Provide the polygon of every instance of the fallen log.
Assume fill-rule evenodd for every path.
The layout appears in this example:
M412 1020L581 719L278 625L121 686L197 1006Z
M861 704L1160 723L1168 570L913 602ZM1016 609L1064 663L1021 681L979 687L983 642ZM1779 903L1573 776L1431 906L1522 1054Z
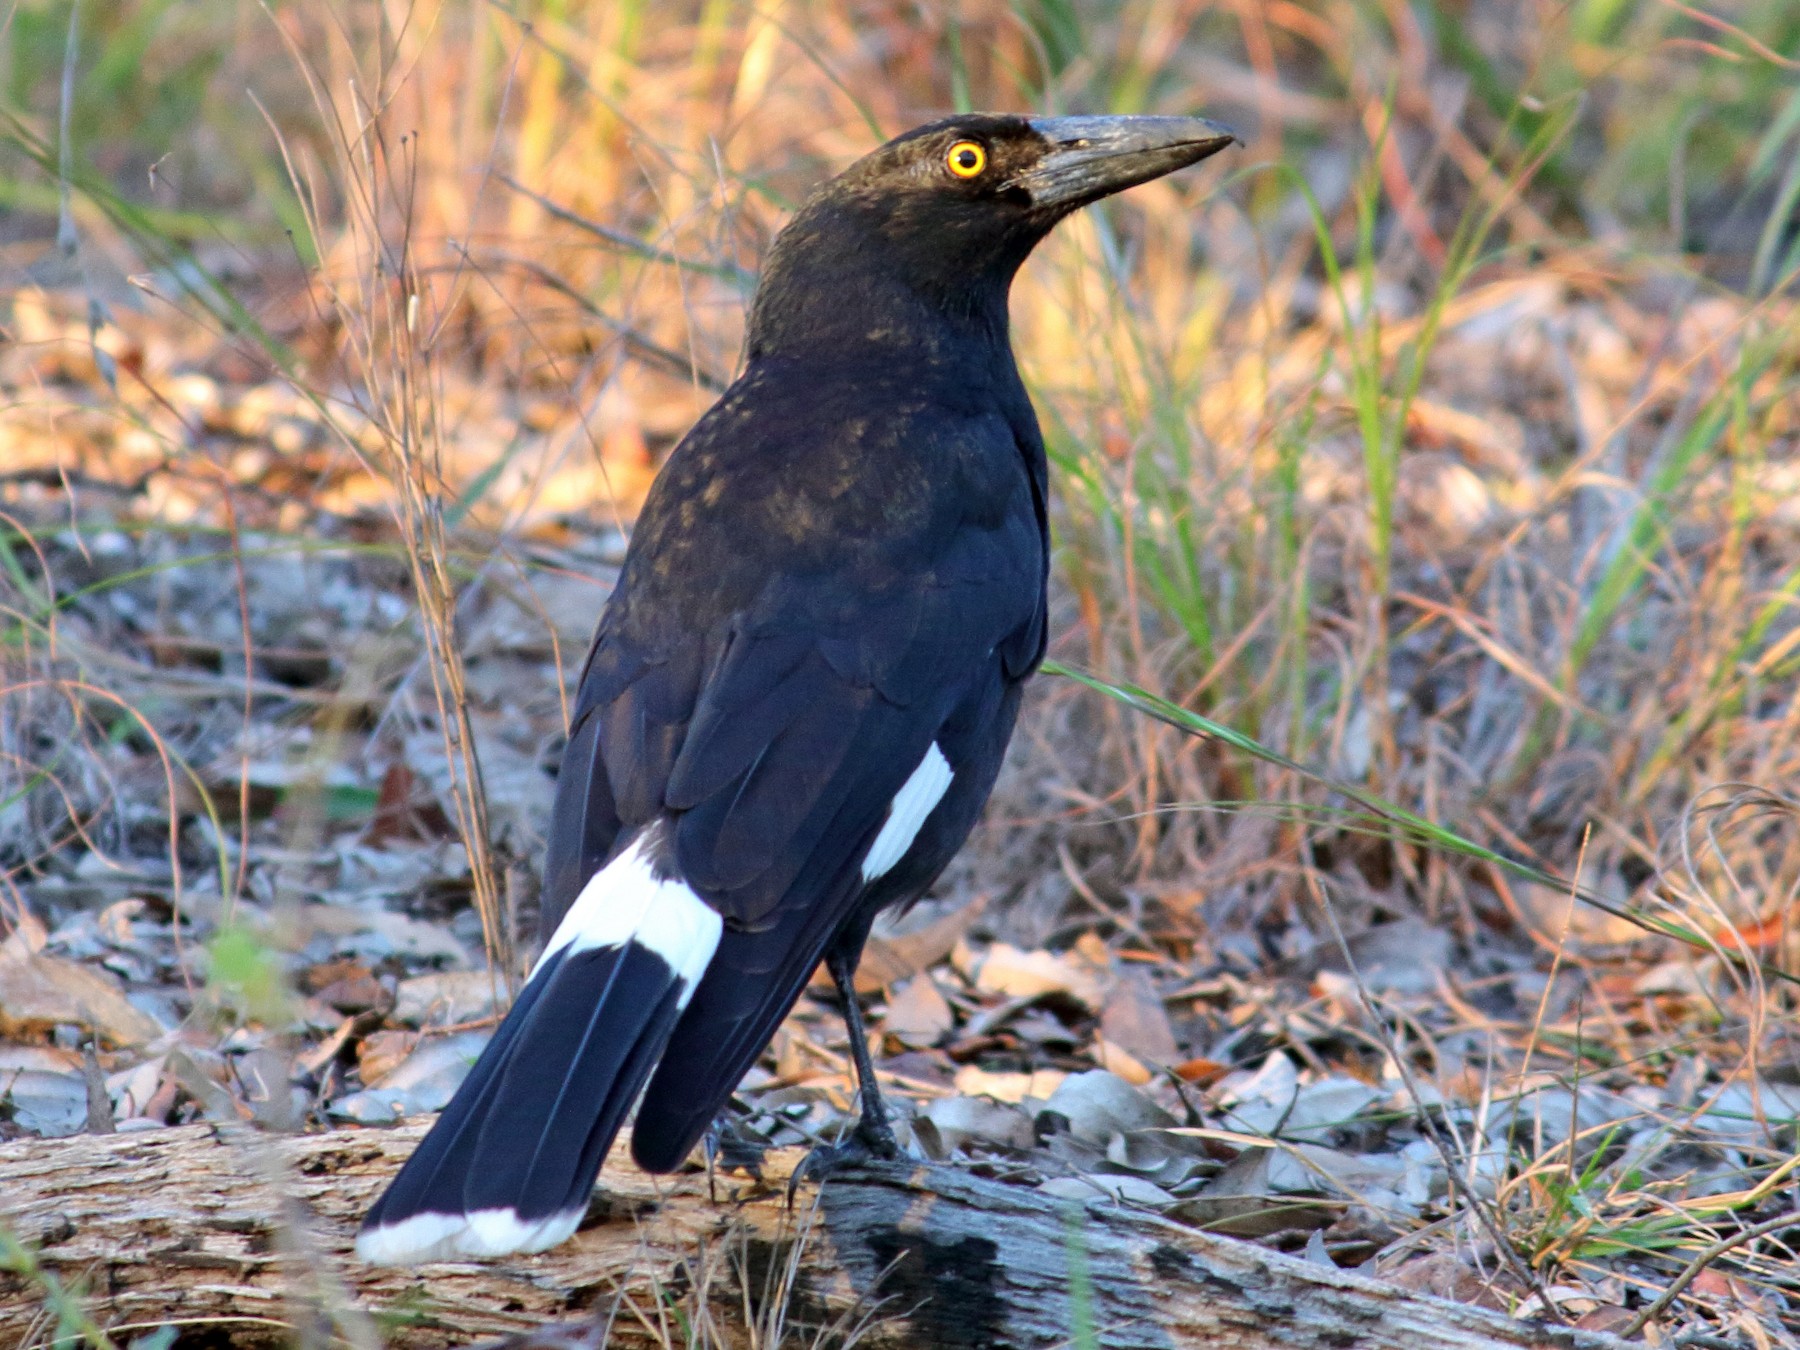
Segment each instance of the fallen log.
M677 1306L727 1332L718 1343L737 1344L748 1319L770 1325L864 1327L860 1345L876 1350L994 1350L1087 1343L1114 1349L1485 1350L1489 1347L1619 1350L1609 1337L1514 1321L1484 1309L1437 1300L1118 1207L1077 1210L1032 1190L946 1166L895 1165L837 1173L820 1192L806 1185L790 1210L784 1193L797 1152L770 1153L760 1184L739 1174L717 1177L713 1196L706 1176L648 1177L615 1149L582 1232L555 1252L488 1263L444 1262L409 1271L364 1267L349 1252L357 1218L411 1148L421 1129L341 1131L297 1138L196 1126L0 1145L0 1345L46 1344L56 1323L54 1286L120 1345L166 1322L209 1345L324 1344L326 1334L355 1345L444 1346L579 1321L569 1334L591 1345L688 1344L674 1328Z

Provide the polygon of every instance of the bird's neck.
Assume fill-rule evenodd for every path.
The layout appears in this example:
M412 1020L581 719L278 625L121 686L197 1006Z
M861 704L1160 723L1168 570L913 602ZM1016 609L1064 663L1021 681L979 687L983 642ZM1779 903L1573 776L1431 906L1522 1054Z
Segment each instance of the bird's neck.
M804 357L838 362L876 361L951 367L1011 361L1006 286L965 288L955 295L940 295L918 289L896 278L863 267L847 266L831 268L808 268L797 284L772 286L765 276L746 338L748 359Z
M750 318L745 350L748 360L801 358L830 364L870 362L967 370L973 365L989 367L996 373L1013 370L1008 314L1008 293L1017 262L987 260L944 281L934 280L931 267L912 265L892 238L841 212L820 220L803 213L783 234L767 258Z

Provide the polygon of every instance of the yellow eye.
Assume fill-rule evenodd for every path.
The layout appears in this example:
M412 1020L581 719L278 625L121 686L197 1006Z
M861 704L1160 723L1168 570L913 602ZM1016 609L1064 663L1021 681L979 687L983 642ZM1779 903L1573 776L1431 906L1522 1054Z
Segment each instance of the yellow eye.
M976 141L962 140L952 145L946 155L946 166L953 175L962 179L971 179L981 174L987 166L988 159L986 149Z

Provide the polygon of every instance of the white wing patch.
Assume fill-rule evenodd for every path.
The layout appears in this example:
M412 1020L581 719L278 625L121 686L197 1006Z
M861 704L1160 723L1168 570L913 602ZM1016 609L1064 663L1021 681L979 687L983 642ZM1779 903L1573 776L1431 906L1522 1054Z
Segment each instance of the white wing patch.
M863 861L861 871L864 883L872 882L887 872L903 857L931 812L946 794L954 773L935 741L891 803L887 818Z
M722 933L722 917L682 881L657 876L650 860L660 823L651 825L627 849L589 879L559 925L533 969L533 978L551 956L567 948L570 952L635 943L662 958L683 985L678 1004L684 1008L715 952Z

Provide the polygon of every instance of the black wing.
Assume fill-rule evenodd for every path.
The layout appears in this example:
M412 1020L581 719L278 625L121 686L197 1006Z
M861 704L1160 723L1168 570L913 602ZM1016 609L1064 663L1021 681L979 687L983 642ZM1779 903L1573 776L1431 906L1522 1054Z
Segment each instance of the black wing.
M1019 681L1034 668L1043 650L1046 551L1042 452L1034 430L991 412L961 416L919 399L909 408L865 377L841 414L785 389L744 380L704 417L658 476L581 677L551 825L542 926L547 937L594 870L641 826L672 816L678 869L735 927L751 927L833 885L943 726L984 680ZM888 409L877 426L854 413L864 402Z
M828 945L876 906L916 898L961 845L990 789L1013 724L1020 683L1043 655L1045 555L1041 453L1004 418L923 414L838 440L860 458L849 465L841 448L776 461L746 451L743 422L732 423L729 399L715 410L733 430L729 457L708 455L705 422L664 468L583 673L558 789L547 865L544 931L549 934L592 873L651 821L671 821L674 868L727 922L719 949L677 1026L641 1108L634 1144L646 1167L678 1165L793 1003ZM861 867L898 791L935 744L950 764L951 785L898 862L871 883ZM819 408L806 409L816 439Z

